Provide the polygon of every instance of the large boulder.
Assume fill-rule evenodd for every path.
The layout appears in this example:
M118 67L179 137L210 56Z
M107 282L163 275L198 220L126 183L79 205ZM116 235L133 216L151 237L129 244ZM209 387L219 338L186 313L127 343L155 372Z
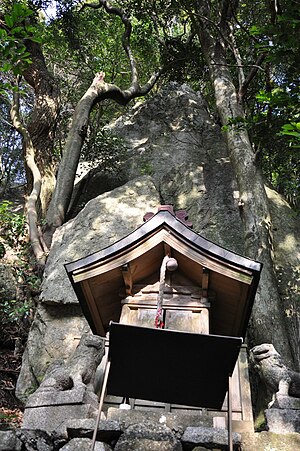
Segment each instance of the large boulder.
M273 228L272 227L274 252L274 259L279 290L282 302L282 308L285 314L286 326L289 336L290 348L293 354L294 370L300 372L299 338L300 330L300 305L299 301L300 297L300 224L299 217L284 198L274 190L266 187L268 197L271 211Z
M106 182L108 192L103 192L105 185L101 180L101 171L94 177L88 177L84 192L85 200L91 199L76 216L56 231L45 271L40 301L30 333L17 388L18 396L25 400L41 381L49 364L56 358L66 359L74 350L82 334L89 331L89 327L81 312L80 307L64 269L64 264L88 255L109 245L133 231L142 221L144 213L157 210L159 204L173 204L176 209L186 209L195 231L218 244L238 253L244 254L243 230L239 210L239 194L220 127L215 123L202 96L185 85L172 84L144 103L139 103L124 116L108 126L109 131L120 136L128 152L118 182ZM288 323L294 326L290 328L291 340L296 340L297 332L296 298L299 293L300 252L299 227L288 204L275 192L268 189L273 214L274 252L278 273L282 275L280 284L284 296ZM81 205L83 200L79 194L76 201ZM121 178L124 184L118 187Z
M77 346L82 335L91 331L81 311L79 304L64 268L65 263L78 259L109 245L128 234L142 223L145 211L155 210L160 201L159 196L150 177L144 176L129 182L125 185L90 201L78 215L56 231L44 275L41 297L29 335L27 347L23 356L23 362L16 389L17 396L24 402L30 394L35 391L43 379L48 366L56 359L67 359L74 351Z

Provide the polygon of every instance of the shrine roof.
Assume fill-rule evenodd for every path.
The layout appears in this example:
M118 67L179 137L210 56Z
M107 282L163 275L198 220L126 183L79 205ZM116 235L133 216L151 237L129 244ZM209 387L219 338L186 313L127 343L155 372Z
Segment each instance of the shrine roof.
M237 336L244 336L246 330L262 268L262 264L233 252L206 239L194 231L183 221L167 210L162 209L152 216L143 224L131 233L113 244L90 255L65 265L68 275L93 332L103 335L108 327L109 320L118 320L117 315L120 291L134 285L154 281L153 275L159 273L160 264L165 254L169 253L177 259L179 272L195 284L200 286L205 267L211 274L209 288L216 293L217 298L212 319L213 329L212 333ZM222 316L228 306L228 312L225 318L226 325L222 323ZM127 270L127 277L123 275Z

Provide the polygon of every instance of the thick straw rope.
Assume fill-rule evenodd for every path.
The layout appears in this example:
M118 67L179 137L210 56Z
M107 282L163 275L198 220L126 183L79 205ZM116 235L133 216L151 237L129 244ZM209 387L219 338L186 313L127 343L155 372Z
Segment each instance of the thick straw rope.
M163 298L165 283L165 279L166 273L167 263L170 257L169 256L165 256L162 262L160 270L160 276L159 291L157 301L157 307L155 321L155 327L158 328L162 328L164 327L163 318L163 308L162 310L163 302Z

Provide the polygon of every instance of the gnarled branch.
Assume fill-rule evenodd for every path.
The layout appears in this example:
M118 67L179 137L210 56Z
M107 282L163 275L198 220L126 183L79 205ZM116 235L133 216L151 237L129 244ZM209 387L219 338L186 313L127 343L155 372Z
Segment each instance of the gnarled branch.
M113 7L105 0L99 0L98 4L84 4L82 8L90 7L96 9L103 7L110 14L114 14L121 18L124 28L122 43L130 64L131 70L131 84L129 88L123 90L114 84L104 82L105 74L100 71L95 77L91 85L79 101L74 112L72 123L66 142L57 177L56 187L49 206L47 214L48 231L47 234L48 245L50 242L51 236L54 232L55 228L63 224L67 212L71 197L77 168L91 110L94 105L106 99L110 99L115 101L121 105L125 105L134 98L146 95L152 88L164 70L162 69L153 74L143 86L139 85L136 63L130 47L131 24L127 14L121 8Z
M19 94L17 90L13 92L13 101L10 114L15 129L21 134L23 141L25 160L28 167L32 174L33 180L33 187L31 192L27 199L26 206L29 230L29 239L38 264L43 267L45 264L48 248L44 247L40 240L40 235L37 223L38 218L36 205L41 189L41 175L35 161L35 152L33 144L29 134L21 119L20 113Z
M253 79L256 75L259 69L261 69L261 65L262 63L265 59L268 53L269 52L262 52L258 57L255 63L256 64L253 64L251 69L240 88L238 94L239 100L242 101L247 91L247 89Z
M89 7L94 9L98 9L103 7L107 13L118 16L121 20L124 26L124 31L122 37L122 44L126 54L127 54L129 60L131 71L131 80L132 86L139 90L138 75L135 58L134 57L130 45L130 39L132 30L132 26L128 16L124 10L120 8L115 6L111 6L106 0L99 0L99 3L95 4L85 3L81 8L85 8Z

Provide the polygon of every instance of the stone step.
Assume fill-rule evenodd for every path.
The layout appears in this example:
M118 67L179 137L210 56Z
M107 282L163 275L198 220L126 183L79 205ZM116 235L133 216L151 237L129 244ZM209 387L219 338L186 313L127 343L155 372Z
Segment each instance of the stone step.
M138 424L142 424L150 422L158 425L167 427L177 434L182 435L187 427L196 427L213 428L213 419L207 415L203 415L200 411L193 413L187 411L172 413L165 413L152 411L130 410L125 410L117 408L108 408L106 421L102 416L98 429L97 439L107 441L117 438L132 425ZM83 437L91 438L95 427L95 419L71 419L65 422L68 438Z
M174 413L136 410L126 410L110 407L107 412L107 420L112 421L117 421L123 429L126 429L133 424L142 423L145 421L149 421L163 425L165 425L171 429L182 433L189 426L194 426L213 427L213 418L198 411L193 412L187 411L178 412Z

